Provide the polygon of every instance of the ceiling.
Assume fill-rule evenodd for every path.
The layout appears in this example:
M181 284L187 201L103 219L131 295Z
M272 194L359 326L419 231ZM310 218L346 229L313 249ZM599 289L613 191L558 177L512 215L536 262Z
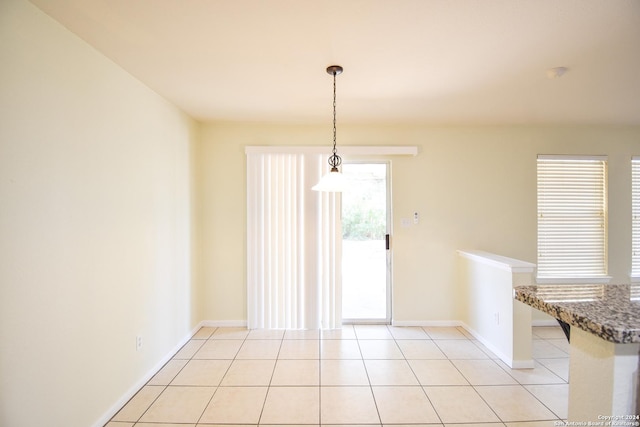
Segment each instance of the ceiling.
M327 65L340 64L346 71L337 77L338 121L443 124L591 124L640 125L640 0L151 0L31 0L34 4L162 96L199 121L225 121L320 122L331 118L332 77L325 72ZM560 66L569 68L562 78L548 78L547 69Z

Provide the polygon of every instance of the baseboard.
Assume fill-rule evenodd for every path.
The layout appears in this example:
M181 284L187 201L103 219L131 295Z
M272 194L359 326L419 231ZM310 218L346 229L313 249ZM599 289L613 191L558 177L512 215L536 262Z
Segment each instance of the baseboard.
M559 326L559 324L556 319L552 319L550 320L532 320L532 326L540 327Z
M392 326L405 327L453 327L462 326L462 322L453 320L443 321L422 321L412 320L404 321L392 320Z
M201 322L195 326L189 334L185 337L166 355L151 369L140 379L115 403L103 415L92 425L95 427L102 427L108 423L117 413L123 407L130 401L133 397L168 361L172 359L175 354L183 347L204 324L206 322Z
M535 363L533 359L529 359L531 360L515 360L513 361L511 366L509 366L513 369L531 369L535 368Z
M462 327L477 340L482 343L485 347L501 360L508 366L513 369L525 369L534 368L534 363L533 359L527 360L515 360L507 356L498 349L484 338L478 333L463 322L462 323Z
M206 320L201 322L200 327L247 327L247 320Z

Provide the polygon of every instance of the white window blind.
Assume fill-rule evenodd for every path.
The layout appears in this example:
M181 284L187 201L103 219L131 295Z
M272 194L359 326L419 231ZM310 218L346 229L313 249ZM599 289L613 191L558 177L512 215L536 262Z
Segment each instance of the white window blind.
M633 157L631 165L632 165L632 267L631 276L636 277L640 277L640 157Z
M574 279L605 278L607 274L607 239L606 156L538 156L537 170L538 250L538 279Z

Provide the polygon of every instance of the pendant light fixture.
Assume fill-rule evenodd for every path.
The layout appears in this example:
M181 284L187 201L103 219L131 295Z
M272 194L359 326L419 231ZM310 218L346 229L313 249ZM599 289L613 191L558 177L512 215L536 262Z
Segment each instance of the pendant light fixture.
M336 145L336 76L342 72L343 68L338 65L334 65L327 67L326 72L333 76L333 147L331 156L328 158L328 162L331 167L330 172L324 175L318 183L311 190L329 192L339 192L343 191L345 184L345 178L338 168L341 165L342 161L341 157L337 154Z

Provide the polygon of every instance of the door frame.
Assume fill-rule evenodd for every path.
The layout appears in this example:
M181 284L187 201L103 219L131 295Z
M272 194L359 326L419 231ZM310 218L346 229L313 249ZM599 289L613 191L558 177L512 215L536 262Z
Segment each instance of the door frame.
M345 160L342 164L384 164L386 167L386 178L385 182L386 186L385 190L386 194L386 233L389 237L389 246L386 252L386 310L385 308L386 316L384 319L378 318L342 318L343 325L363 324L380 325L389 325L392 323L393 275L392 276L393 259L392 255L393 247L393 226L391 172L391 160L362 160L355 159L353 160Z

